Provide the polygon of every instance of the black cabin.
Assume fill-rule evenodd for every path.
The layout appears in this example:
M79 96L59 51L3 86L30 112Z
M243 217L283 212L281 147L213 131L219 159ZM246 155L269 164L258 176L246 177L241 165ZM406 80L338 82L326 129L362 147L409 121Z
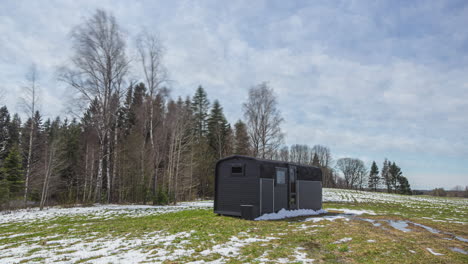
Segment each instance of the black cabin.
M260 159L246 156L231 156L222 159L217 162L215 170L215 189L214 212L221 215L241 216L246 219L253 219L263 214L276 212L284 208L288 210L299 209L310 209L317 210L322 208L322 173L320 169L316 167L297 164L286 162Z

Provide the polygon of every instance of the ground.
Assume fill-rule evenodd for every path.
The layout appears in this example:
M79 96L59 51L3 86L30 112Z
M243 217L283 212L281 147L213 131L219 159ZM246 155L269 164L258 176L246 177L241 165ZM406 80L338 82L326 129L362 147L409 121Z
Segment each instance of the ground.
M117 205L65 208L52 208L42 211L32 209L0 214L0 263L218 263L468 263L468 228L468 199L440 198L425 196L409 196L334 189L324 189L324 208L328 213L315 216L305 216L272 221L247 221L236 218L219 216L212 212L212 201L185 203L176 206L159 206Z

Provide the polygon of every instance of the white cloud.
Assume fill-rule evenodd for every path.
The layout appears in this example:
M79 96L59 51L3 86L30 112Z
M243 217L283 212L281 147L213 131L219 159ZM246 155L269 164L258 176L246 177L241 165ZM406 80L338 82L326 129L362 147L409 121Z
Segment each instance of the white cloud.
M10 108L14 105L25 70L34 60L40 67L44 92L43 105L47 115L61 114L67 91L55 79L55 68L66 61L70 53L69 30L92 13L95 8L102 8L112 11L131 39L144 27L158 31L167 48L165 59L172 80L173 96L191 95L200 83L206 88L211 99L219 98L229 120L233 122L242 117L241 104L245 100L248 87L268 80L277 94L286 121L287 143L326 144L340 153L353 153L353 148L383 155L391 151L401 153L422 151L449 157L457 156L462 159L467 157L468 139L464 131L468 131L468 74L468 55L463 46L468 38L464 25L468 18L466 6L449 12L440 7L413 5L394 12L391 4L350 2L339 5L326 1L297 7L291 3L282 3L282 7L276 7L270 2L236 2L230 3L214 1L201 2L183 1L172 3L167 2L139 1L130 3L123 1L67 1L53 2L7 1L0 17L0 79L9 92L6 99ZM139 69L135 66L132 73L137 77ZM460 169L466 171L466 165L459 164ZM135 44L130 39L129 48ZM433 17L421 16L430 13Z

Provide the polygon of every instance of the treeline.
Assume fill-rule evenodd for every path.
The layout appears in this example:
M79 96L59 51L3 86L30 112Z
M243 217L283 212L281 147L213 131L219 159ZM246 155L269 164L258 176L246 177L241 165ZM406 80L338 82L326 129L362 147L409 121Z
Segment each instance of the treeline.
M220 158L234 154L247 155L268 159L277 159L318 166L323 170L325 187L366 188L376 189L381 183L385 183L389 192L410 193L409 187L398 166L386 161L380 174L373 169L368 173L362 161L348 158L333 162L330 151L326 146L317 145L311 148L305 145L284 146L284 135L281 130L282 119L273 90L267 83L258 84L248 90L248 99L242 105L244 117L232 125L227 121L220 103L216 100L211 101L203 87L199 86L192 96L172 98L170 94L168 73L163 64L164 48L155 34L143 31L136 39L136 50L130 51L127 45L128 39L113 16L99 9L94 14L72 30L72 57L58 70L59 80L71 89L69 104L75 118L44 119L36 107L40 99L38 69L33 65L26 76L27 84L21 98L21 102L27 118L23 123L18 114L10 113L6 107L0 108L0 207L6 208L34 205L70 204L105 203L141 203L164 204L199 198L212 198L214 190L214 164ZM129 59L129 53L138 54L137 58Z
M441 197L453 197L468 198L468 186L463 187L459 185L456 186L450 190L446 190L443 188L436 188L430 191L419 191L419 193L424 194Z
M374 191L380 191L383 189L390 193L394 193L410 195L412 194L409 182L403 174L401 169L395 162L391 162L385 159L380 172L377 165L374 160L369 170L361 159L354 158L341 158L335 161L332 158L331 150L328 147L320 145L316 145L311 148L307 145L296 144L289 147L285 146L280 149L275 157L275 159L320 167L323 175L323 186L328 187L365 190Z
M276 150L265 139L269 136L269 142L274 141L270 132L262 135L251 129L241 120L235 123L233 128L227 121L220 103L216 100L211 104L204 89L200 86L192 97L172 99L167 96L167 91L162 90L152 99L144 83L140 83L126 88L126 95L122 103L116 98L112 107L115 108L109 132L104 138L100 139L99 132L100 113L98 103L95 99L88 107L80 120L42 119L40 112L36 110L33 117L22 123L18 114L11 115L5 106L0 109L0 167L0 198L3 205L8 202L11 207L40 203L41 208L46 202L59 203L126 202L163 204L203 197L213 197L214 165L219 158L235 154L244 155L256 155L265 158L274 158L270 155ZM274 98L271 89L263 84L250 89L267 91L269 97ZM252 147L250 135L256 135L262 140L256 147ZM260 125L252 120L252 126Z

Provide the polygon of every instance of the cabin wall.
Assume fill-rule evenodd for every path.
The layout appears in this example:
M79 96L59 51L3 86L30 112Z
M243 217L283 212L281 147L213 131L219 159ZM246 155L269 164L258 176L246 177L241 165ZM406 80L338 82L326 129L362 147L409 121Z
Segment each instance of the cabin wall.
M234 158L220 162L217 167L216 178L216 186L215 209L216 213L231 215L236 215L240 216L241 212L241 205L254 205L254 214L258 215L259 207L259 164L254 160L238 158ZM243 175L237 175L232 173L232 166L242 164L243 168Z
M250 219L251 216L256 217L262 214L276 212L283 208L288 209L321 209L322 203L322 173L319 168L281 162L268 161L264 160L241 156L233 156L219 161L216 166L215 195L214 212L220 214L225 215L242 216ZM295 180L289 176L292 167L297 177L292 176ZM253 207L244 207L244 214L242 214L241 205L248 205ZM242 168L242 174L238 173L240 165ZM283 171L277 175L277 170ZM234 164L236 169L232 169Z

